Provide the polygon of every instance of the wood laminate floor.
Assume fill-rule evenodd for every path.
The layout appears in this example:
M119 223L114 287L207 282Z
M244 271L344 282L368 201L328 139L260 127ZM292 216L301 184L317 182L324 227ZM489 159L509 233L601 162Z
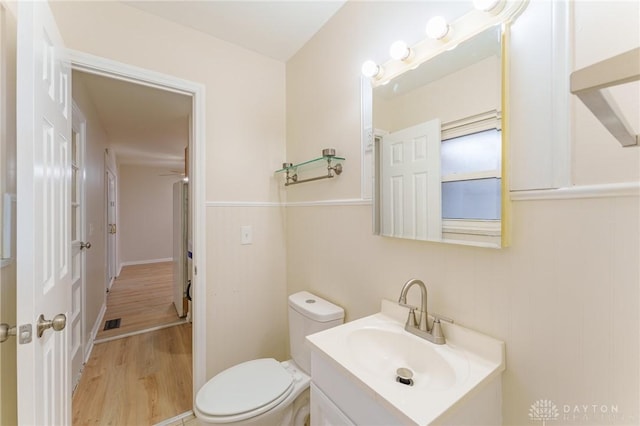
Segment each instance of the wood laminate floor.
M101 343L95 345L90 358L84 369L81 379L74 393L72 405L73 417L73 425L103 425L126 426L151 425L191 410L192 406L192 338L191 323L184 324Z
M95 339L99 340L176 322L180 320L173 304L173 269L172 262L157 263L125 266L112 286L107 298L107 308L104 318L105 322L114 319L121 318L120 328L104 330L104 321Z

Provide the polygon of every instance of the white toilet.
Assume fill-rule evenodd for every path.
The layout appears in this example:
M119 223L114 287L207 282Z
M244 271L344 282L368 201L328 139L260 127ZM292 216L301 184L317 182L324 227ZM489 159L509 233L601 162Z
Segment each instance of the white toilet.
M310 351L305 342L306 336L344 323L344 309L305 291L288 296L289 329L292 360L279 362L272 358L253 360L236 365L220 373L208 381L197 393L194 410L196 416L203 424L215 424L277 426L301 426L309 424Z

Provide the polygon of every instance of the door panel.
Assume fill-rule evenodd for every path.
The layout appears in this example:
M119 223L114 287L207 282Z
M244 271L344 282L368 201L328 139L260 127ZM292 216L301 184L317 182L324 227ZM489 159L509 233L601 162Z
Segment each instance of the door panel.
M383 187L381 204L382 212L381 235L388 236L437 241L442 238L440 149L440 120L436 119L385 135L382 140L380 172Z
M117 276L118 272L117 263L117 256L116 249L117 245L116 240L117 231L116 216L116 183L115 176L108 170L106 171L107 183L107 261L108 285L110 286L112 282Z
M45 329L41 338L36 331L39 315L50 321L59 313L69 317L71 305L71 207L71 142L70 103L71 76L69 64L63 61L63 44L47 2L18 2L17 83L17 161L19 165L17 173L17 282L17 324L32 326L31 341L22 336L17 348L18 390L18 420L19 424L56 425L70 424L70 364L67 327L56 332L53 328Z

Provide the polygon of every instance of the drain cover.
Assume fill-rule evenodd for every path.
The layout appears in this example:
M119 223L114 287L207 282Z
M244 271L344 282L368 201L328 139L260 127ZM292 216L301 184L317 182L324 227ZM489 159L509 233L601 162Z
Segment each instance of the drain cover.
M413 373L410 369L406 368L398 368L396 372L396 381L403 384L407 385L412 386L414 382L412 378L413 377Z
M105 323L104 330L107 331L105 330L115 329L120 327L121 318L119 318L115 319L107 320Z

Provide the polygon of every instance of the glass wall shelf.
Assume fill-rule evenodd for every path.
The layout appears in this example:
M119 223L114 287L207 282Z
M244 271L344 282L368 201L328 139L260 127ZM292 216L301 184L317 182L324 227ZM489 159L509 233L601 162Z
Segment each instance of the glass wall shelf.
M344 161L346 158L335 156L335 149L323 149L321 157L316 158L296 164L290 163L283 163L283 167L275 171L275 173L286 173L286 179L285 186L318 180L328 178L332 178L342 173L342 165L340 162L332 166L332 162L337 161ZM299 180L298 177L298 171L307 169L311 170L323 164L324 161L326 164L327 174L321 176Z
M343 161L346 159L342 157L332 156L323 156L314 159L295 164L287 163L292 165L276 170L275 174L276 173L280 173L284 172L288 170L297 170L299 167L306 166L312 167L311 166L322 162L323 161L334 160Z

